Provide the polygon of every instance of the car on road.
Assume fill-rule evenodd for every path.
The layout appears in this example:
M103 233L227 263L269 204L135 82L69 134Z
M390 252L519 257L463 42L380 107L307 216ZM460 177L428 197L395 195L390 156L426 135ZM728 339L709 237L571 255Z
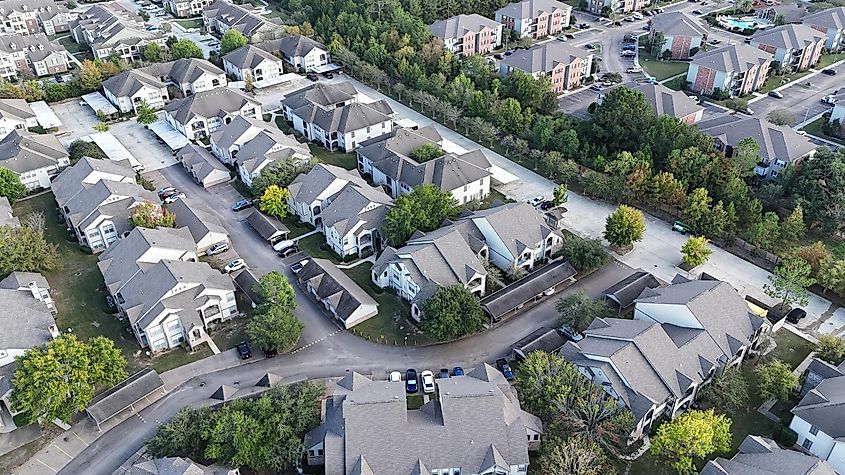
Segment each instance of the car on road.
M566 42L568 40L565 35L561 35L557 37L557 40L564 42Z
M436 379L447 379L450 377L450 373L448 369L446 368L441 368L437 375L436 374Z
M638 45L629 43L630 44L624 44L622 48L624 52L625 51L636 51Z
M237 351L239 356L241 360L245 360L252 357L252 353L250 347L246 341L241 341L237 346Z
M538 195L528 200L527 203L535 207L536 207L542 203L544 200L545 202L545 197L542 195Z
M618 21L614 21L613 24L615 26L622 26L622 22L617 20Z
M206 256L211 256L222 253L228 250L229 246L228 242L224 241L213 245L206 251Z
M714 39L709 41L709 44L714 45L714 46L720 44L721 42L722 41L718 39Z
M600 84L593 84L591 87L590 85L590 89L596 91L601 91L604 89L602 85Z
M464 375L464 371L462 367L458 366L457 366L452 369L452 376L462 376Z
M278 253L282 258L286 258L291 256L299 252L300 252L300 250L297 245L293 245L282 249L278 251Z
M178 189L171 187L170 188L165 190L165 191L158 193L158 195L160 199L164 199L177 194L181 193Z
M405 375L405 384L407 393L415 393L418 391L417 374L416 369L407 369Z
M837 102L835 96L831 95L825 95L821 100L821 102L825 104L833 105Z
M501 358L496 361L496 365L499 370L505 376L506 380L510 381L514 379L514 374L512 369L505 358Z
M294 274L298 274L304 267L309 261L309 259L304 259L292 265L291 265L290 269Z
M493 55L494 58L499 60L503 59L504 56L500 53L497 53Z
M233 260L226 264L223 269L225 273L231 273L246 267L246 262L242 259L238 258Z
M821 71L822 73L827 75L834 76L838 73L837 72L835 69L830 68L826 68Z
M509 56L513 54L514 52L514 50L508 50L504 52L505 57L506 56Z
M252 200L245 199L241 199L236 202L232 205L232 210L236 212L239 211L250 208L254 205L253 204Z
M788 312L786 316L786 320L791 323L796 324L807 315L806 311L800 308L794 308Z
M424 394L430 394L435 392L435 384L433 372L429 370L425 370L420 373L421 384L423 389Z
M185 193L179 192L181 193L172 194L164 198L163 201L164 204L170 204L180 199L185 199L186 197Z
M641 73L642 71L643 70L639 67L630 67L626 69L627 74L628 73Z
M672 226L672 230L676 232L678 232L683 235L689 234L692 231L690 227L681 221L675 221Z
M324 73L323 74L324 78L329 79L333 79L334 76L332 72L326 72Z
M739 109L738 108L738 112L748 115L754 115L754 111L746 107L740 109Z
M778 91L773 90L768 93L768 95L771 97L778 98L776 99L781 99L784 97L783 94Z
M589 43L587 44L585 44L584 47L586 49L591 50L595 49L595 46L593 44Z
M558 332L563 336L569 340L573 342L580 342L585 337L581 334L576 332L567 326L566 325L562 325L558 328Z
M631 16L636 20L642 20L644 17L641 13L637 12L634 12Z
M636 57L636 52L631 50L624 50L621 54L622 57L629 58L633 58L635 55Z
M703 15L703 12L701 10L697 9L694 10L693 9L691 13L695 15Z
M400 372L398 371L394 371L390 373L388 380L390 382L402 382L402 376Z
M565 37L570 40L574 40L575 38L576 37L572 34L564 34Z

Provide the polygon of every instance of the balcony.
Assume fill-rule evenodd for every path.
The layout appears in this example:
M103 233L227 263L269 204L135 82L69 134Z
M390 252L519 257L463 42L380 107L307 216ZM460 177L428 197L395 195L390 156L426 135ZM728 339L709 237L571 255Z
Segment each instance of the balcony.
M764 177L768 175L770 167L771 167L772 163L768 161L762 161L757 163L754 169L755 174L756 174L760 177Z

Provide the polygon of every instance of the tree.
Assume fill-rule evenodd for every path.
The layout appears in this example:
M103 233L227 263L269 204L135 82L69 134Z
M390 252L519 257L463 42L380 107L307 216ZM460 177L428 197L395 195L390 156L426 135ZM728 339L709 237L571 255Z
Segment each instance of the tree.
M812 270L809 264L802 259L797 257L783 261L774 271L769 277L769 282L763 285L764 292L770 297L781 300L781 308L791 306L794 302L805 307L809 302L808 294L806 288L814 284L816 280L810 276Z
M204 57L202 50L198 45L189 39L178 39L169 46L170 53L173 59L194 58L203 59Z
M664 204L671 206L678 206L684 203L686 199L686 193L683 184L669 172L659 172L650 179L647 191L647 200L651 205Z
M594 300L582 292L578 292L559 299L556 306L559 316L560 323L572 330L579 333L585 330L592 322L596 318L607 318L615 315L615 312L607 306L605 302L601 300Z
M554 189L553 194L553 202L555 206L560 206L564 204L568 201L568 192L567 188L565 184L560 184Z
M825 244L821 241L816 241L815 243L797 248L794 252L795 256L802 258L809 263L813 271L813 274L817 274L826 255L826 251ZM821 279L819 279L820 283L821 285Z
M272 216L282 219L286 217L289 213L289 209L287 204L287 200L290 195L288 190L274 184L266 187L259 199L258 205L260 210Z
M84 92L96 90L100 88L104 79L101 71L97 64L90 60L83 60L76 78L76 82Z
M663 33L657 30L652 37L652 41L650 47L650 52L656 59L660 56L663 51L663 48L666 42L666 39Z
M710 205L712 201L706 189L702 188L696 188L687 198L683 208L683 216L686 224L690 226L692 229L700 232L705 227L711 212Z
M142 100L136 110L136 121L141 124L148 125L158 120L157 116L154 109L150 107L146 101Z
M845 296L845 259L838 259L827 254L822 260L816 274L819 284L827 290L833 291L841 296Z
M247 44L249 39L236 29L228 29L223 35L220 41L220 45L219 47L221 56L230 52Z
M284 351L292 348L300 339L304 326L300 320L288 309L281 306L272 306L257 312L247 325L247 334L252 342L264 350Z
M804 218L810 227L817 227L828 233L842 230L845 225L845 154L842 150L834 152L825 147L821 147L817 151L812 160L806 161L798 168L796 176L791 182L789 188L796 202L803 206Z
M748 109L748 104L746 100L737 98L732 98L727 100L725 104L727 108L736 111L743 111Z
M168 211L160 205L152 203L148 201L135 206L130 217L130 221L134 226L148 228L153 228L162 227L171 228L175 227L175 214Z
M804 237L806 230L804 218L803 208L799 202L795 207L791 213L784 220L780 230L780 238L788 244L794 244L801 241Z
M0 167L0 196L7 197L11 203L27 195L28 189L22 183L16 173L4 167Z
M491 293L506 286L506 283L504 279L504 275L502 271L488 260L482 260L481 262L487 274L485 281L485 293Z
M659 426L656 436L651 439L651 453L667 459L680 475L690 475L697 472L693 458L703 459L714 453L727 452L731 447L731 420L725 415L717 414L712 409L704 411L690 410L674 420L665 422Z
M93 126L93 130L97 132L107 132L110 128L108 124L104 122L99 122Z
M762 218L758 220L749 227L746 233L746 237L749 243L758 248L765 249L772 249L779 236L781 229L779 222L779 216L775 213L770 211L763 214Z
M785 126L791 127L795 122L795 118L792 113L785 109L779 108L781 109L775 109L769 112L766 117L768 121L776 125Z
M23 219L24 225L16 228L9 226L0 226L0 274L5 275L13 271L30 272L47 272L55 270L61 267L61 262L58 252L58 246L45 240L44 228L35 228L25 224L28 219Z
M792 368L782 361L776 359L758 367L755 371L759 377L758 386L761 397L765 400L773 399L782 400L788 400L798 386L799 382L799 377L793 373Z
M82 411L93 398L96 387L103 384L112 385L126 378L125 361L122 354L114 345L112 341L102 337L96 337L86 344L72 334L63 334L50 342L44 347L34 347L17 359L19 366L14 373L12 398L14 409L23 412L27 423L38 421L51 421L57 418L67 423L71 422L75 413Z
M262 195L267 187L271 185L275 185L281 188L287 188L296 177L311 170L312 165L308 163L303 164L293 160L280 160L262 169L260 175L253 179L252 186L253 195L258 196Z
M619 248L625 248L642 239L645 229L645 224L644 217L641 211L626 205L620 205L615 212L608 216L606 220L606 225L604 233L604 238L612 245Z
M589 239L574 235L570 235L564 239L560 251L561 256L566 260L579 272L584 273L588 273L603 266L609 262L611 258L605 250L600 240L596 239Z
M448 287L439 287L436 292L423 303L422 308L423 313L420 323L421 328L432 338L439 341L446 341L456 339L483 330L485 318L479 299L460 284Z
M261 277L253 290L260 298L260 305L271 307L280 307L285 308L291 311L296 308L295 293L293 288L285 276L285 275L277 271L273 271Z
M152 62L160 62L162 59L162 51L161 46L157 43L150 43L143 49L143 57L145 61Z
M442 191L432 184L425 184L415 188L411 193L401 195L395 201L395 206L387 213L383 226L384 233L392 247L401 247L410 237L417 230L428 232L438 228L445 219L453 219L460 213L460 206L450 193Z
M75 164L77 162L83 157L88 157L96 159L108 159L107 155L93 142L87 142L80 139L76 139L68 146L69 157L71 164Z
M613 474L617 472L610 463L605 453L599 445L585 437L574 436L564 439L557 437L550 437L543 442L539 461L540 467L540 473L549 474L588 475L602 475Z
M781 26L786 24L787 22L786 17L784 14L780 13L775 16L774 22L775 26Z
M544 420L549 420L557 410L556 405L564 402L564 398L574 389L573 382L578 382L582 377L576 367L562 358L557 353L548 353L541 351L535 351L529 353L520 365L520 371L516 372L516 385L523 408Z
M422 145L411 152L410 158L419 163L422 163L443 156L445 153L436 143L428 142Z
M686 243L682 246L681 251L683 258L683 263L692 268L704 264L712 253L712 250L707 247L708 239L702 236L690 236Z
M701 387L699 396L702 400L707 401L724 412L734 412L743 408L749 399L748 384L741 371L735 367L730 367L721 374L713 378L711 382Z
M835 366L840 365L845 359L845 339L835 335L819 335L816 347L816 356L829 363Z
M759 150L760 147L756 140L750 137L747 137L740 141L732 157L732 161L738 177L747 177L751 175L756 164L760 161Z

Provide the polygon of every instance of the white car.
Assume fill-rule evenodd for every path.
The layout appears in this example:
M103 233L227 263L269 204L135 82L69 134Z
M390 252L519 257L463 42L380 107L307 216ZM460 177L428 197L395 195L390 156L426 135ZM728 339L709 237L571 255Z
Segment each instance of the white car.
M642 72L642 69L639 67L630 67L625 71L628 73L638 73Z
M290 266L291 271L295 274L297 274L302 271L304 267L309 261L309 259L304 259Z
M529 204L535 207L540 205L541 203L545 201L545 197L542 195L538 195L528 200L528 204Z
M229 249L229 245L227 241L222 241L212 246L206 251L206 255L209 256L215 255L226 251Z
M171 195L163 199L163 203L166 204L170 204L180 199L183 199L187 196L183 193L179 193L177 194Z
M422 387L425 394L430 394L435 392L435 382L433 373L429 370L425 370L420 374Z
M836 103L836 99L834 95L826 95L828 96L824 96L821 100L822 103L826 104L833 105Z
M246 267L246 262L242 259L234 259L227 264L223 269L225 273L230 273L242 269Z
M389 378L389 382L402 382L402 377L401 372L397 371L394 371L390 373Z
M292 246L295 245L295 242L291 240L282 240L277 242L272 245L272 249L277 252Z

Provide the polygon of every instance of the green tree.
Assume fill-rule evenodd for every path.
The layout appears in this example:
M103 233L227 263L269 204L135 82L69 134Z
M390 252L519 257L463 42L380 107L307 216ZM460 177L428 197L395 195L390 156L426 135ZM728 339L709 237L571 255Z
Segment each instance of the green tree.
M157 116L154 109L150 107L146 101L142 100L136 110L136 121L141 124L148 125L158 120Z
M644 217L641 211L626 205L620 205L615 212L607 217L604 238L612 245L621 248L631 246L634 242L642 239L645 229L645 224Z
M482 330L486 321L479 299L460 284L447 287L439 287L436 292L423 303L422 308L423 315L420 321L421 328L432 338L439 341L446 341L456 339Z
M549 474L588 475L608 475L617 473L608 459L603 449L596 443L585 437L574 436L565 439L554 437L547 438L543 443L539 460L540 468L540 473Z
M259 279L253 290L260 298L260 305L271 307L280 307L285 308L291 311L296 308L295 293L293 287L288 281L284 274L277 271L272 271Z
M396 247L401 247L415 231L429 232L440 227L445 219L454 219L460 212L460 206L450 193L442 191L432 184L425 184L415 188L411 193L401 195L395 201L394 206L386 215L383 227L386 236L391 246Z
M771 111L767 114L766 119L770 122L776 125L792 127L795 122L795 118L793 114L786 109L779 108Z
M554 189L553 194L553 202L555 206L560 206L568 202L568 190L565 184L560 184Z
M93 130L97 132L107 132L110 128L110 127L107 123L103 122L99 122L93 126Z
M804 218L803 208L799 202L783 222L780 231L780 238L788 244L794 244L799 242L804 238L806 230Z
M544 420L550 420L557 411L557 405L565 403L565 399L574 389L575 383L579 382L583 377L574 365L566 361L557 354L540 351L529 352L524 361L520 362L520 367L516 374L516 386L524 409L539 416Z
M609 308L607 304L602 300L594 300L581 291L564 297L558 300L556 306L561 324L578 333L583 332L592 323L595 318L606 318L615 316L616 312Z
M579 272L584 273L588 273L605 265L611 260L610 256L605 250L600 240L596 239L588 239L573 235L565 237L560 250L561 256L566 260Z
M712 250L707 247L708 240L702 236L690 236L686 243L682 246L681 251L683 258L683 263L690 267L696 267L704 264L712 253Z
M730 98L725 102L725 106L729 109L733 111L744 111L748 109L748 103L746 100L738 98Z
M422 163L443 156L445 153L437 144L429 142L422 145L411 152L410 158L411 158L419 163Z
M725 412L735 412L744 408L749 398L748 383L740 370L735 367L730 367L721 374L712 378L711 382L701 387L699 394L700 398Z
M258 202L258 206L260 210L272 216L282 219L286 217L289 213L289 209L287 204L287 200L290 196L289 192L286 188L282 188L276 185L268 185L265 189Z
M79 340L72 334L64 334L53 340L44 347L36 347L29 350L22 356L17 358L19 365L14 374L12 400L15 409L22 412L27 423L31 423L39 420L47 422L57 418L67 423L71 422L75 414L83 410L93 398L96 387L103 384L112 385L126 378L125 361L121 352L114 347L113 343L103 337L97 337L87 344Z
M667 41L664 34L660 31L656 31L652 37L650 48L650 52L655 58L659 58L664 50L664 46Z
M7 197L11 203L25 196L29 190L21 182L17 174L4 167L0 167L0 196Z
M760 147L756 140L750 137L747 137L739 142L732 159L734 167L737 172L737 176L742 177L747 177L751 175L756 164L760 161L759 150Z
M160 45L156 43L150 43L143 49L143 57L145 61L152 62L160 62L162 59L162 50Z
M711 209L710 205L712 201L706 189L702 188L696 188L692 193L687 196L683 209L683 215L685 223L690 226L693 230L701 231L706 225L710 215Z
M613 89L605 95L601 105L596 107L585 127L586 131L591 143L601 144L608 150L614 152L624 150L638 150L643 142L643 131L648 130L656 121L657 117L651 105L647 102L644 94L637 90L623 87Z
M261 196L269 185L275 185L281 188L287 188L296 177L311 170L312 165L308 163L303 164L293 160L280 160L262 169L260 175L252 180L252 191L254 196Z
M173 59L194 58L203 59L204 57L202 50L198 45L189 39L178 39L169 46L170 53Z
M810 227L816 227L826 232L832 232L841 231L845 225L845 209L842 205L845 201L845 154L842 150L834 152L825 147L820 147L811 160L806 161L798 168L796 176L789 187L796 202L802 204L804 215L804 219Z
M819 284L827 290L831 290L840 295L845 297L845 259L838 259L828 255L821 260L819 268L816 274Z
M220 55L224 55L247 44L249 39L236 29L228 29L223 35L220 41Z
M724 453L731 449L731 419L722 414L717 414L711 409L704 411L690 410L673 420L665 422L658 427L657 434L651 440L651 454L665 458L681 475L691 475L697 472L694 459L703 459L715 453Z
M779 218L777 214L771 211L765 213L762 218L750 226L746 233L746 237L749 243L758 248L765 249L772 249L779 236L781 229L779 222Z
M686 193L683 184L669 172L659 172L651 178L648 183L647 200L651 205L664 204L671 206L678 206L684 203L686 199Z
M30 272L47 272L55 270L61 267L61 261L59 256L57 244L48 242L45 238L43 228L36 228L25 224L17 228L9 226L0 226L0 274L5 275L13 271ZM26 224L27 219L21 220Z
M101 86L104 79L101 71L97 64L90 60L84 60L80 67L76 78L76 82L83 91L87 92L99 89Z
M827 362L835 366L837 366L845 360L845 339L835 335L819 335L815 351L818 357Z
M759 379L757 386L761 396L765 400L774 399L786 401L790 398L798 386L799 382L799 377L792 372L792 368L781 360L774 359L755 369Z
M108 156L93 142L87 142L80 139L76 139L68 146L69 157L71 164L75 164L77 162L83 157L88 157L96 159L108 159Z
M168 211L160 205L149 202L145 202L135 206L130 217L130 221L134 226L148 228L153 228L162 227L171 228L175 227L175 214Z
M288 309L281 306L274 306L270 307L260 307L261 311L257 311L247 326L247 334L251 341L263 349L268 350L283 351L291 349L300 339L304 326L300 320Z
M784 261L779 265L769 277L769 282L763 285L764 292L770 297L781 300L781 308L790 307L794 302L805 307L809 302L807 288L815 283L815 279L810 276L812 271L811 267L807 262L800 258L792 258Z

